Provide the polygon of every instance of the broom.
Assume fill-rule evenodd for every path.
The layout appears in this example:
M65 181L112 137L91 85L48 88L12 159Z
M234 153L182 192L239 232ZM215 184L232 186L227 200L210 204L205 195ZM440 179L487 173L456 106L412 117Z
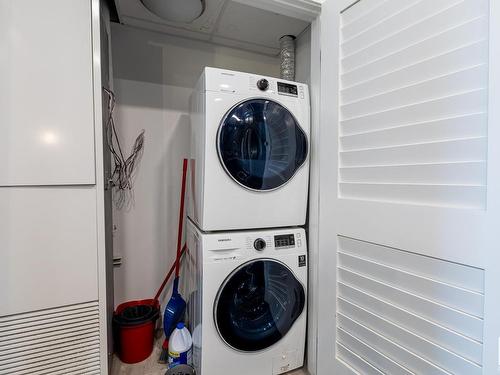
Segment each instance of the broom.
M182 317L186 307L186 303L178 292L179 276L179 269L181 253L181 248L183 229L185 196L188 159L183 159L183 168L181 192L179 215L177 244L176 271L173 287L172 295L165 309L164 316L164 325L165 339L162 346L162 351L159 360L160 363L167 363L168 359L168 339L175 326Z
M158 302L158 300L165 286L174 272L176 268L177 264L177 259L172 265L156 294L154 298L154 301ZM162 351L158 362L163 364L167 363L168 357L168 339L165 339L162 345ZM182 249L181 252L181 258L187 250L187 245L185 244Z

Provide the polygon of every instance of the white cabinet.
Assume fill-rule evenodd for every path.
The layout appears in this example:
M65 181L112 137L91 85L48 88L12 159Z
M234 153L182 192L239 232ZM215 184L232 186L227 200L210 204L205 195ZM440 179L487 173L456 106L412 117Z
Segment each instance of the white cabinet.
M92 187L49 187L43 188L21 187L19 188L0 188L0 236L1 240L0 253L0 301L0 317L18 313L51 308L83 302L98 300L98 277L96 203L96 190Z
M107 338L105 225L110 225L110 218L105 216L103 127L102 122L99 0L0 0L0 160L0 317L0 374L12 373L63 374L72 373L105 374L108 366Z
M0 186L78 184L95 184L93 96L91 5L90 0L46 0L42 1L24 0L0 0L0 159Z

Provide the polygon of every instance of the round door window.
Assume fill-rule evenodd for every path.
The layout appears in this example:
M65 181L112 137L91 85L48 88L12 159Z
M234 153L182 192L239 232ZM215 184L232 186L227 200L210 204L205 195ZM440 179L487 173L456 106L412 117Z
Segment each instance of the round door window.
M302 285L285 265L276 261L265 259L261 259L243 265L230 275L219 292L214 307L214 317L218 331L224 341L230 346L238 350L250 352L265 349L276 343L288 332L302 312L305 304L305 293Z
M306 160L308 150L307 137L293 116L285 107L271 100L263 99L251 99L238 104L227 113L219 128L218 141L218 147L219 157L226 171L236 182L249 189L261 191L272 190L280 187L289 181Z

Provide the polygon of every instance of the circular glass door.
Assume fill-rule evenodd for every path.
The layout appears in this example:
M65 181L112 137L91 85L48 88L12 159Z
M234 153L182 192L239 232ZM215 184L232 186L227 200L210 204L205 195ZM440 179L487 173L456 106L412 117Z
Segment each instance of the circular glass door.
M260 259L248 263L235 270L225 281L217 296L214 308L214 316L217 329L223 340L230 346L238 350L250 352L265 349L279 341L290 329L305 307L305 294L303 285L297 280L288 267L279 262L267 259Z
M289 181L306 160L308 150L307 137L291 113L284 107L278 103L267 99L250 99L235 106L225 116L220 126L218 136L218 150L220 160L228 174L241 185L252 190L263 191L276 189Z

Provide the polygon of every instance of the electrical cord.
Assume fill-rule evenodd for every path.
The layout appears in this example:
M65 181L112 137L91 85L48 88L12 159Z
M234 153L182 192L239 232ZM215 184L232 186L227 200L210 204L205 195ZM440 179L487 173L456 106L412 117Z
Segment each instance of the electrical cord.
M114 199L116 207L120 209L128 205L133 199L133 184L136 172L144 151L144 141L145 129L141 130L134 143L130 156L125 158L122 148L120 144L113 116L116 104L116 95L109 89L103 87L103 91L108 95L108 118L106 122L106 140L107 146L112 156L114 167L111 177L111 181L114 191Z

